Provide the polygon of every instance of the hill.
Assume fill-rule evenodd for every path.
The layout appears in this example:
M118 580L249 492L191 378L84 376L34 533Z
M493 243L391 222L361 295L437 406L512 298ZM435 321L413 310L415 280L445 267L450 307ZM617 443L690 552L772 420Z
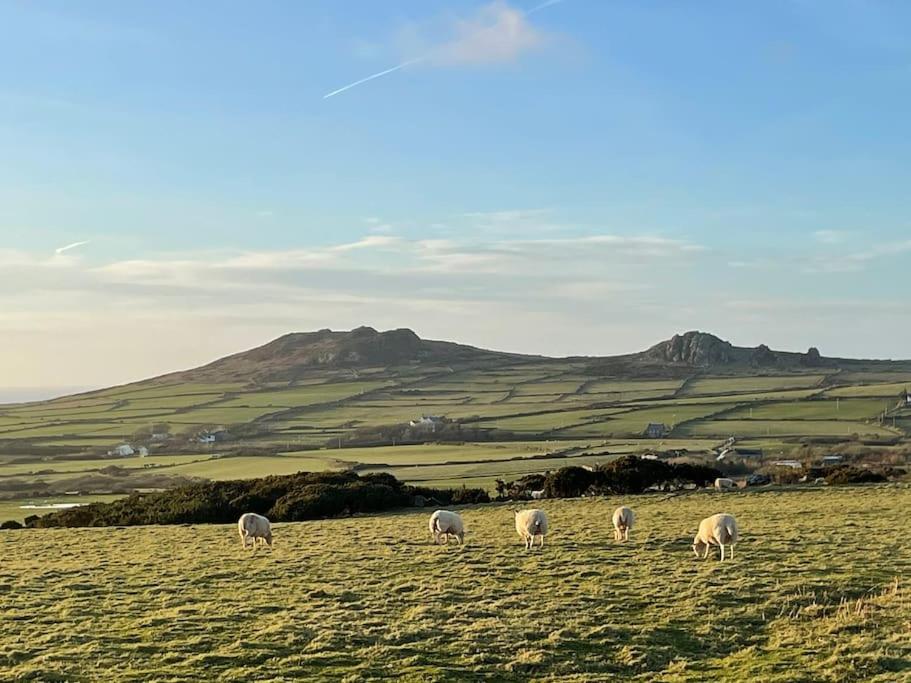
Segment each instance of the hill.
M199 479L228 479L353 468L362 473L385 472L411 484L445 488L464 485L492 490L495 480L554 470L568 463L593 465L627 454L674 450L712 461L711 449L733 438L740 447L774 461L800 449L857 454L870 451L901 459L911 427L911 405L904 396L911 385L911 363L827 358L814 351L799 353L740 347L700 331L678 335L638 353L621 356L555 358L490 351L465 345L420 339L413 331L360 328L346 332L324 331L286 335L260 347L224 358L205 366L118 387L41 402L0 406L0 503L11 506L4 515L18 519L30 514L22 505L46 505L88 501L93 496L172 487Z
M223 358L199 368L166 376L162 379L176 379L188 382L225 382L248 381L262 382L291 381L308 376L319 370L360 369L421 364L428 367L453 365L510 363L535 357L483 350L475 347L448 342L422 339L410 329L399 329L380 332L371 327L363 326L350 331L335 331L324 329L316 332L287 334L259 347Z

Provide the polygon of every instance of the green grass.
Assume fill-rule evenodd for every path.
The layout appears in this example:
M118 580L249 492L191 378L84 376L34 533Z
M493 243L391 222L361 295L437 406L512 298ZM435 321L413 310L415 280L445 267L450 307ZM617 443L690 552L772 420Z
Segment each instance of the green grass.
M830 399L770 403L750 407L746 406L724 415L733 419L788 420L864 420L878 416L887 408L892 406L894 402L885 402L880 399Z
M512 431L518 433L528 433L535 434L578 424L596 421L629 409L623 408L603 409L593 410L589 409L571 410L499 419L480 422L479 426Z
M911 390L911 379L907 382L863 385L839 387L826 391L826 396L835 397L869 397L873 396L882 397L895 401L908 390Z
M385 386L387 382L350 382L290 388L285 390L247 393L218 404L218 408L252 407L256 408L263 407L289 408L313 404L334 402L344 398L358 395Z
M748 420L722 420L705 420L689 423L679 428L677 432L680 436L755 437L769 436L782 437L813 436L829 436L850 437L855 434L862 436L885 437L896 437L895 432L877 425L858 422L831 420Z
M609 416L603 421L570 428L560 431L560 435L578 437L586 436L617 437L642 435L649 423L662 423L671 427L687 421L707 416L731 408L731 404L691 404L679 405L669 402L658 407L650 407Z
M258 478L273 475L283 475L306 471L314 472L335 469L345 469L345 467L330 456L327 451L327 458L309 454L297 456L289 455L240 456L211 459L206 461L174 466L167 469L167 474L202 477L213 480L224 480Z
M234 525L0 532L0 588L5 598L0 617L0 659L6 680L192 680L625 681L871 681L878 683L907 680L911 674L911 608L907 580L911 573L911 555L905 552L904 511L911 507L911 488L896 486L727 494L700 493L669 499L659 496L542 502L552 521L544 550L525 553L506 505L463 509L468 535L464 548L431 546L426 528L428 510L371 517L276 525L274 550L241 552ZM733 562L696 561L689 545L699 519L722 509L737 515L742 537ZM615 544L605 521L618 503L630 504L638 514L629 544Z
M588 384L586 388L586 393L620 393L661 392L670 394L677 390L683 383L679 380L653 380L631 381L609 380L597 380Z
M755 376L736 377L722 378L702 378L694 380L688 383L683 391L684 395L760 392L776 390L813 387L819 384L825 375L817 375Z

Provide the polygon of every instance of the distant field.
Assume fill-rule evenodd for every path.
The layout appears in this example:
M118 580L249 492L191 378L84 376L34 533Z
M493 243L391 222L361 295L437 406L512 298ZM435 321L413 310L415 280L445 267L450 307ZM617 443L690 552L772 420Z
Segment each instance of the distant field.
M14 500L0 500L0 522L8 520L15 520L21 522L28 516L49 514L55 510L53 506L63 504L84 504L96 502L111 502L122 497L121 495L95 495L89 496L68 495L52 497L30 497Z
M119 442L138 444L154 425L165 424L175 437L166 447L172 455L199 448L189 440L199 429L225 425L230 433L254 422L245 440L229 440L206 452L208 456L241 449L244 457L171 466L168 473L216 478L241 477L295 471L304 464L313 469L335 468L362 461L308 451L309 462L245 451L249 447L289 452L299 448L340 445L352 437L372 438L379 427L389 434L421 415L436 415L462 423L466 440L518 438L538 442L541 453L551 449L546 440L599 442L641 438L649 422L666 424L682 448L701 453L728 437L764 440L780 452L801 439L817 437L852 439L854 435L894 438L911 430L911 417L890 412L886 427L868 423L897 405L904 374L893 372L823 373L672 378L630 378L586 375L586 362L546 360L488 369L413 366L380 368L322 370L293 382L239 383L152 381L40 403L0 406L0 451L28 455L43 448L87 462L85 470L98 469L97 458ZM508 470L463 471L464 479L432 472L434 480L456 485L509 475ZM381 465L390 452L378 450L363 461ZM82 465L69 465L66 472L50 464L54 478L64 477ZM522 464L523 472L550 467L555 463ZM668 438L635 448L667 448ZM478 458L502 462L503 449ZM446 460L430 460L419 465L439 466ZM403 467L397 456L384 464ZM407 478L416 473L395 471Z
M824 394L829 397L866 397L870 396L881 397L896 400L906 392L911 389L911 378L908 382L878 384L874 384L840 387L827 390Z
M679 435L703 437L708 436L724 437L733 435L740 437L759 437L764 436L793 437L805 435L814 436L834 436L849 437L854 434L878 437L895 437L897 433L874 424L835 420L752 420L721 419L717 420L705 420L688 423L677 430Z
M902 681L911 677L910 596L911 556L903 548L911 491L906 485L763 492L699 493L668 499L656 496L542 502L553 528L542 551L524 552L505 504L463 509L468 533L464 548L430 546L426 511L275 526L275 550L242 553L233 525L0 532L0 589L5 597L0 616L0 655L6 680L347 680L654 681ZM689 546L699 519L722 508L738 516L742 535L733 562L696 561ZM628 544L614 544L605 521L620 502L632 505L639 517Z
M876 417L892 405L879 399L840 399L832 398L806 401L794 401L762 404L754 407L743 407L728 413L724 416L732 419L789 420L815 420L819 419L840 420L862 420Z
M786 375L784 376L750 376L731 378L704 378L693 380L686 385L683 391L684 395L758 392L809 387L814 387L822 381L825 375Z

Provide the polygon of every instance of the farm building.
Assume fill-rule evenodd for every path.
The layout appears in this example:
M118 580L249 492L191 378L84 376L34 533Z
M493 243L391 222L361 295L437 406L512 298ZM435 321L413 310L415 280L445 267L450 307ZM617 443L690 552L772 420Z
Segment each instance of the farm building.
M664 423L649 423L645 429L644 433L647 438L663 438L671 431Z
M830 455L822 457L822 464L825 466L829 466L836 465L842 462L843 457L839 455Z
M148 448L144 446L140 446L136 451L139 457L147 457L149 454L149 450Z
M803 466L801 462L797 460L792 460L782 460L776 461L772 463L773 466L784 467L788 467L794 469L802 469Z
M131 445L125 443L118 446L107 452L109 456L117 456L126 457L134 455L135 451Z
M209 431L203 431L197 435L196 440L199 443L209 444L224 441L229 438L228 432L223 427L218 429Z
M421 418L412 420L408 423L410 427L428 431L435 431L437 427L442 425L444 422L444 418L439 416L423 415Z

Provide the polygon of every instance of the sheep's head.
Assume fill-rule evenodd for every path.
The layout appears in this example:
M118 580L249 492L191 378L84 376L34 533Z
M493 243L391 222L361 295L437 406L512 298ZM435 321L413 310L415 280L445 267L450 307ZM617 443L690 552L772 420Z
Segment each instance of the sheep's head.
M695 554L697 558L702 556L705 552L706 548L706 543L702 541L697 537L694 540L692 547Z

